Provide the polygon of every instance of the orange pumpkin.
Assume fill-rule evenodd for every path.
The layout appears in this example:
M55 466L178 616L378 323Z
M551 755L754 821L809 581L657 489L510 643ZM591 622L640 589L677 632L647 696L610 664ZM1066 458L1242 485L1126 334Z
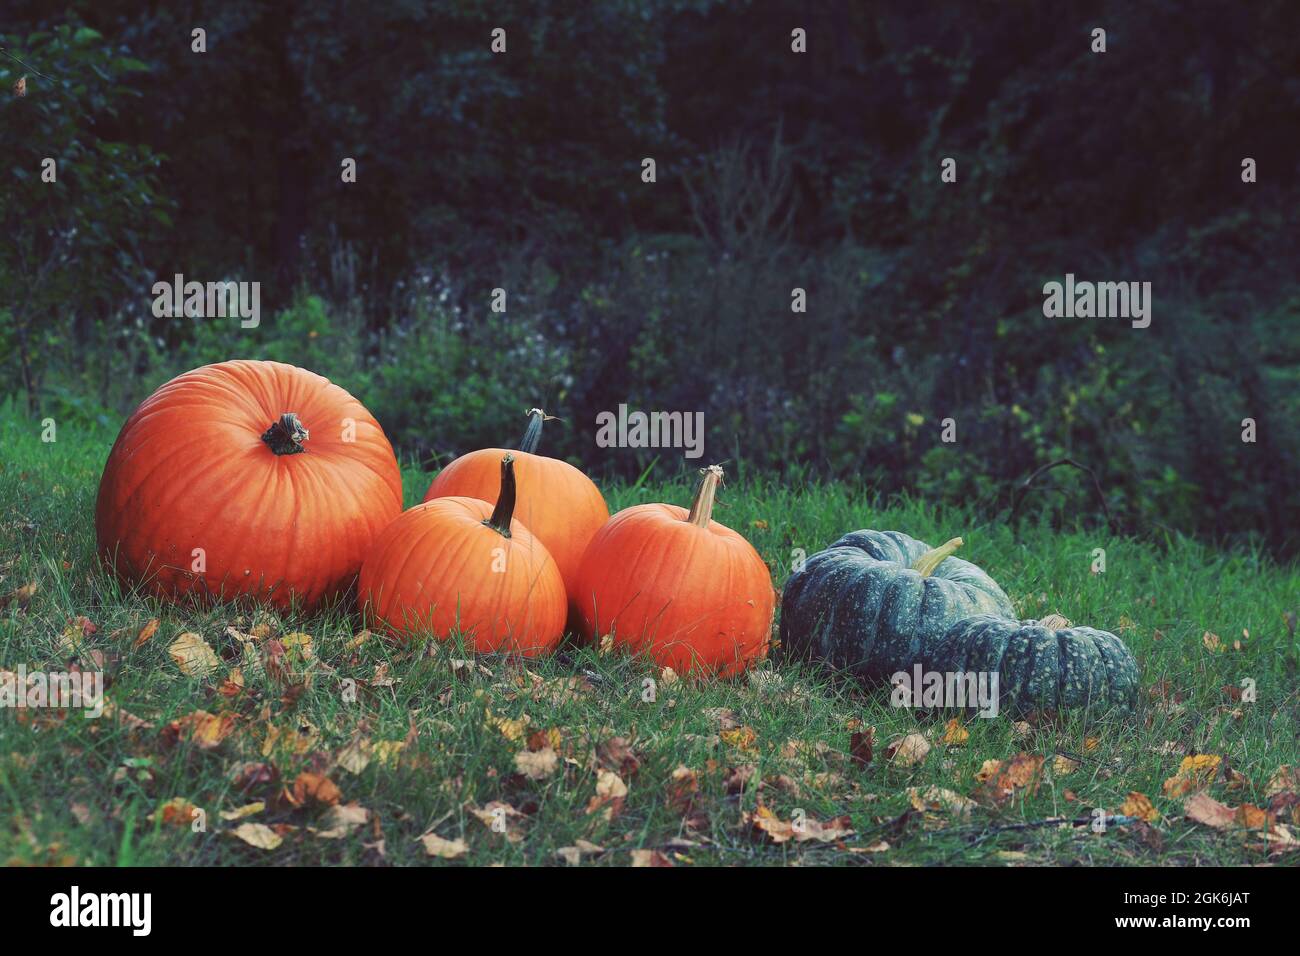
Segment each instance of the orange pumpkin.
M598 488L584 473L566 462L536 454L546 416L542 410L534 408L529 412L530 420L518 451L514 451L516 479L520 490L520 505L516 515L550 552L570 594L583 553L590 540L609 518L608 508ZM452 461L433 480L425 496L425 501L448 496L460 496L490 500L496 494L500 461L506 450L497 447L470 452Z
M383 531L362 567L358 586L360 600L387 630L402 637L428 631L444 639L455 629L479 652L511 651L533 656L552 651L563 637L567 608L566 594L559 571L545 546L513 514L517 504L513 454L507 452L499 464L499 493L495 507L480 499L456 496L437 498L410 509Z
M253 595L284 609L294 598L308 609L350 587L373 540L402 510L402 486L398 463L380 426L351 394L314 372L275 362L231 361L192 370L166 383L141 404L124 425L106 462L95 507L99 553L123 579L161 596L230 599Z
M641 504L621 511L595 535L581 563L575 597L582 630L589 639L610 633L616 646L649 654L657 664L684 673L696 667L723 675L735 674L766 655L775 606L775 593L768 568L753 546L736 532L710 518L722 469L714 464L705 470L691 511L672 504Z

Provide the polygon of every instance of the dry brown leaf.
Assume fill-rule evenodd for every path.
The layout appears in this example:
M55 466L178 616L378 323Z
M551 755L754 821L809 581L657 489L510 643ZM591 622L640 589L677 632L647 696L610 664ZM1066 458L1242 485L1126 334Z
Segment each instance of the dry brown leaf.
M194 804L182 797L174 797L162 805L158 811L149 815L148 819L151 823L161 817L161 822L165 825L187 827L191 826L196 816L197 809Z
M205 677L217 670L220 666L220 660L213 650L198 633L186 632L178 636L169 647L169 654L183 673L192 677Z
M854 763L864 767L869 765L873 758L873 754L876 730L874 726L859 730L852 731L850 739L850 756Z
M137 650L150 640L154 636L158 630L160 625L160 620L156 618L152 618L144 625L140 629L131 646L131 650Z
M1234 825L1236 818L1234 809L1214 799L1205 793L1201 792L1188 797L1184 804L1185 816L1193 821L1219 829L1224 829Z
M1202 636L1202 642L1206 649L1211 652L1220 652L1224 649L1220 637L1207 629Z
M822 823L809 816L788 821L782 820L766 806L760 804L754 812L746 812L742 818L744 823L767 837L771 842L779 844L794 840L799 843L814 840L820 842L835 842L853 834L849 817L844 815Z
M373 747L369 738L357 736L336 754L335 764L347 772L356 775L360 774L369 766L373 753Z
M228 713L215 715L203 710L199 710L172 721L162 730L163 739L170 744L187 741L204 750L209 750L218 746L233 733L237 725L238 719L236 715Z
M294 780L292 796L295 804L301 806L309 802L325 806L332 806L338 803L341 797L340 789L326 775L304 771Z
M1287 791L1295 792L1300 791L1300 769L1289 765L1280 765L1272 775L1266 787L1264 795L1270 798Z

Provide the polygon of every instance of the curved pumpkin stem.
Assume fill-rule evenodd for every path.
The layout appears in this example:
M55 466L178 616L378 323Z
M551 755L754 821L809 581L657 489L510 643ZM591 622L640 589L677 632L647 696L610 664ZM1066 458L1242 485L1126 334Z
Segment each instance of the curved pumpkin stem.
M1039 620L1038 625L1046 628L1052 631L1057 631L1071 627L1070 621L1060 614L1051 614Z
M956 537L935 548L930 549L918 558L912 565L912 569L918 572L924 577L929 577L945 559L953 554L964 543L962 537Z
M702 478L697 490L687 521L700 527L707 528L711 519L717 489L723 478L723 469L718 465L712 465L700 470Z
M261 438L277 456L303 453L307 450L302 443L309 438L309 432L295 413L287 412L281 415L278 420L271 425Z
M516 483L513 465L514 457L508 452L502 460L502 470L501 487L496 504L491 516L482 522L506 538L511 537L510 527L516 502Z
M525 432L519 443L519 450L526 453L535 453L540 442L544 421L556 420L556 416L549 416L541 409L536 407L529 410L528 414L530 419Z

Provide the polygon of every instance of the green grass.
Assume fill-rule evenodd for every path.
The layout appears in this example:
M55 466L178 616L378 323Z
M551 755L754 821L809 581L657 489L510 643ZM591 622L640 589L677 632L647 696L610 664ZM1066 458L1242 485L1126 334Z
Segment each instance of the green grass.
M40 426L8 412L0 417L0 596L34 582L38 587L25 609L16 598L0 611L0 669L65 670L71 659L107 671L117 719L0 711L0 861L94 864L432 863L418 837L427 832L468 844L463 862L555 864L557 850L587 839L605 849L584 863L627 865L634 850L658 850L674 864L1227 864L1263 861L1258 840L1185 822L1181 803L1161 791L1186 754L1217 754L1240 776L1232 785L1221 772L1209 792L1226 803L1268 803L1263 791L1278 766L1300 764L1295 637L1285 618L1300 602L1300 575L1253 552L1222 553L1185 538L1119 540L1097 531L1024 527L1018 540L1008 528L956 510L935 511L917 502L876 503L865 490L841 485L791 487L739 473L723 490L716 518L748 535L783 584L795 548L816 551L848 529L893 527L930 541L965 535L964 555L986 567L1027 617L1053 612L1122 634L1141 665L1143 689L1137 714L1083 726L1080 717L1019 729L1007 718L967 720L964 744L940 744L945 722L889 707L888 693L777 660L740 680L660 682L653 702L643 700L643 681L661 676L647 662L580 649L528 664L483 658L484 671L452 664L461 654L442 645L406 649L375 638L349 649L361 623L345 608L305 618L227 607L196 611L170 607L125 591L99 569L93 554L93 502L111 433L68 424L51 445L40 441ZM975 775L986 759L1008 760L1021 752L1046 758L1039 785L998 806L986 800L963 818L951 812L910 813L909 788L936 786L979 797ZM233 698L220 691L240 646L224 634L229 626L311 634L315 660L296 664L297 691L245 666L245 690ZM323 810L283 798L303 772L322 772L370 815L363 826L337 839L322 838ZM839 843L772 843L741 821L760 802L784 821L800 810L820 822L846 814L857 834ZM1163 817L1151 827L1005 829L991 827L1119 808L1131 790L1148 795ZM558 737L561 762L551 775L536 781L516 773L515 755L526 747L488 718L488 713ZM185 677L166 650L185 631L198 632L227 659L209 679ZM230 736L207 750L165 728L197 710L234 716ZM606 489L612 510L641 501L688 501L687 481L657 482ZM935 746L919 767L892 765L883 755L885 742L911 731L930 735ZM616 813L590 812L601 757L629 787ZM493 831L470 811L501 800L524 812L515 840ZM253 848L230 834L241 822L280 826L283 842L273 850ZM205 810L206 830L165 822L161 807L177 797ZM853 722L875 727L875 757L864 765L849 756ZM338 765L339 754L353 741L368 741L375 757L357 774ZM264 763L278 778L242 792L234 785L239 766ZM689 807L674 797L673 773L693 772L697 788ZM615 736L629 740L638 766L616 760L604 744ZM1258 702L1235 702L1222 688L1254 679ZM410 468L406 476L408 503L420 498L429 476ZM239 822L219 815L257 800L268 808ZM156 617L161 627L142 647L132 647L141 626ZM721 734L720 709L753 731ZM88 638L67 623L80 615L98 627ZM1106 573L1091 573L1095 548L1106 549ZM1070 774L1052 767L1058 753L1079 761ZM1206 650L1204 632L1217 633L1227 650ZM348 679L358 682L355 703L339 690ZM385 748L404 742L394 759L380 759ZM852 854L884 840L889 849ZM566 694L571 677L586 683Z

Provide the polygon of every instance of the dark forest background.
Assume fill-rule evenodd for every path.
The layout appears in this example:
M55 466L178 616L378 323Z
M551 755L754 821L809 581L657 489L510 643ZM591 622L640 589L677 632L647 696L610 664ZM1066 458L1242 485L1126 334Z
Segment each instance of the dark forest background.
M114 422L167 378L195 365L237 357L278 358L327 374L365 401L403 452L425 463L518 437L525 408L539 403L568 423L547 429L546 450L608 475L687 467L679 452L596 449L593 417L624 402L635 408L706 412L708 458L795 476L847 477L874 490L1009 509L1017 483L1039 466L1068 456L1094 469L1116 524L1126 530L1259 538L1279 553L1296 553L1300 510L1300 234L1300 7L1294 1L1053 3L375 2L8 2L0 31L0 69L5 183L0 189L0 385L29 415ZM236 320L153 317L151 285L179 271L188 279L261 281L262 326L243 331ZM1069 272L1081 279L1152 282L1153 324L1137 331L1122 319L1045 319L1042 285ZM1024 511L1068 516L1101 511L1085 473L1060 467L1044 477ZM58 159L58 184L40 182L42 158ZM808 313L791 314L791 288L807 289ZM808 30L808 54L790 52L792 28ZM958 183L940 183L942 158L957 160ZM490 53L492 28L507 30L507 54ZM340 182L342 158L357 159L358 182ZM1107 29L1107 53L1090 52L1092 28ZM1242 183L1242 158L1258 162L1258 183ZM207 53L191 53L192 28L206 29ZM642 158L656 159L658 182L641 182ZM509 292L507 313L490 310L494 287ZM958 442L940 441L942 419L956 419ZM1240 440L1245 417L1256 419L1258 442ZM26 73L26 97L8 91Z

